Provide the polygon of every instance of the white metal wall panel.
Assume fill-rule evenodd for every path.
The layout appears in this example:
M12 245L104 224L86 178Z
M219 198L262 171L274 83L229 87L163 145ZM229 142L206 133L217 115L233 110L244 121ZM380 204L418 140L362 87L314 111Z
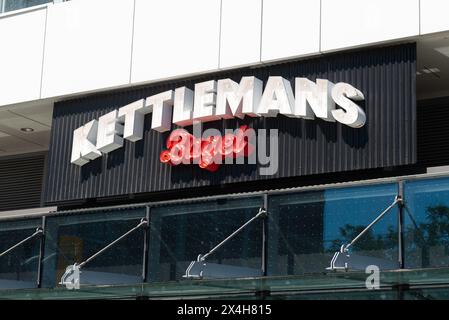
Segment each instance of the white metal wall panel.
M35 8L0 15L0 106L53 97L61 97L140 83L152 82L225 69L300 56L306 56L403 38L449 30L449 0L219 0L76 0Z
M449 0L421 0L421 34L431 33L445 31L449 30Z
M220 68L226 68L251 64L260 63L260 57L261 24L262 10L262 0L222 0L221 30L220 63Z
M9 15L0 17L0 106L26 101L39 99L40 91L42 65L44 42L46 11L46 7L39 9L26 12L16 15Z
M220 12L220 0L136 0L132 68L132 82L142 82L168 78L218 69L219 47Z
M134 0L76 0L49 6L48 12L43 81L43 98L63 95L123 85L129 83L130 69Z
M348 47L353 47L373 43L418 35L419 33L419 0L322 0L322 18L321 51L335 50Z
M320 0L263 0L263 7L262 51L262 61L278 60L284 58L313 54L319 52L320 38Z

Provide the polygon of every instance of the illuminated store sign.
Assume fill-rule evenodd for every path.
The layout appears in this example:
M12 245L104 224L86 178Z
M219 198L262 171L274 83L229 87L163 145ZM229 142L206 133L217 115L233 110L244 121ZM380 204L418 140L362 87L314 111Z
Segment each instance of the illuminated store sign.
M245 157L253 154L256 148L255 143L254 135L253 131L246 126L242 126L233 132L227 132L224 136L218 135L210 135L204 138L198 138L183 129L177 129L172 132L167 140L167 150L162 151L160 155L160 162L172 165L178 165L182 163L187 164L197 164L201 168L213 172L217 171L220 165L224 163L228 163L226 158L230 158ZM248 163L255 164L254 158L254 163Z
M152 113L152 119L151 128L159 132L171 131L172 123L182 127L191 125L195 122L206 122L224 119L251 117L275 117L279 114L292 118L315 119L315 117L331 122L339 122L353 128L360 128L366 123L366 117L364 112L354 101L364 101L363 93L349 84L345 83L334 84L327 80L319 79L315 82L302 78L295 78L295 95L289 81L279 76L273 76L268 79L264 91L262 81L254 77L244 77L237 83L229 79L213 80L195 84L194 91L184 87L163 92L134 102L104 115L97 120L93 120L74 131L72 148L71 163L81 166L101 156L122 147L124 139L135 142L143 138L145 114Z

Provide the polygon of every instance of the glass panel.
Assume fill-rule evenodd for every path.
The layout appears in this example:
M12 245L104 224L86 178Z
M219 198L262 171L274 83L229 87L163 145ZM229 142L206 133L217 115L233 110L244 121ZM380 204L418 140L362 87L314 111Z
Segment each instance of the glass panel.
M182 279L190 262L196 260L199 254L205 254L246 222L257 214L262 203L262 197L254 198L215 201L158 207L152 208L151 214L149 275L150 281L165 281ZM227 271L234 269L228 273L228 278L241 271L232 267L242 267L259 273L261 267L262 235L262 220L258 219L249 225L245 229L207 258L208 268L216 264L221 266Z
M53 0L3 0L4 12L12 11L34 6L39 5L46 3L53 2Z
M403 293L403 299L406 300L449 300L449 288L445 287L441 288L436 287L434 288L430 288L416 289L408 290Z
M25 288L33 288L37 286L38 267L39 261L40 241L40 237L38 236L33 238L0 257L0 289ZM31 219L33 220L4 222L0 222L0 253L2 253L16 244L34 234L37 227L41 226L41 219Z
M305 275L301 276L271 277L244 279L229 279L194 281L180 281L112 286L82 287L78 290L68 290L64 288L44 289L0 290L0 299L54 299L135 299L141 297L155 299L234 299L260 298L263 296L267 299L331 299L335 300L348 299L449 299L449 268L435 268L423 270L384 271L380 273L380 282L381 288L377 290L367 290L365 282L367 277L366 272L336 273ZM261 295L261 290L269 295Z
M145 208L130 210L119 210L112 212L107 212L78 215L70 215L48 218L47 221L43 284L47 287L53 287L58 284L67 266L82 262L139 224L141 218L145 217ZM132 233L81 268L81 284L128 284L141 282L144 236L143 228Z
M349 291L325 292L317 292L301 294L297 294L273 295L268 298L268 300L397 300L398 296L397 292L390 290L386 291L380 290L359 290L354 292Z
M405 264L407 268L417 268L449 266L449 178L441 178L412 181L406 181L404 188L405 198L406 202L404 219L405 223Z
M334 254L343 244L347 244L354 238L394 201L397 191L397 184L388 184L334 189L270 196L269 201L269 249L268 258L270 275L277 275L319 273L325 272ZM397 259L397 217L398 209L394 207L351 248L350 252L369 259L378 258L391 264L395 267Z

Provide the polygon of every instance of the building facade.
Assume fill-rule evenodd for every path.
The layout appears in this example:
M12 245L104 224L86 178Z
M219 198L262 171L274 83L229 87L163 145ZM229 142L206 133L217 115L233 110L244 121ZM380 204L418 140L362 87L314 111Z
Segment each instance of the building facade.
M85 298L223 298L270 299L446 299L449 294L449 140L445 130L449 116L449 23L444 14L449 8L444 0L338 0L169 0L165 1L123 0L20 1L13 4L0 0L0 36L2 42L0 84L0 298Z

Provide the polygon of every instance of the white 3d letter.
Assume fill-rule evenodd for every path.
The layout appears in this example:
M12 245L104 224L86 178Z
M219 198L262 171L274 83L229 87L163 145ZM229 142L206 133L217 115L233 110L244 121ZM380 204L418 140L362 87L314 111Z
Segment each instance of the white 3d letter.
M289 117L295 117L292 111L294 107L294 98L290 82L282 77L275 76L268 79L268 80L258 108L258 114L269 117L276 117L278 113L282 114Z
M73 136L72 152L71 159L71 163L77 165L82 166L90 161L95 159L101 156L101 152L98 151L96 147L98 124L98 120L93 120L88 123L74 131Z
M185 87L175 89L174 99L173 122L174 123L180 126L187 126L192 124L193 120L192 121L193 107L193 99L194 95L193 91Z
M314 120L315 116L324 120L334 122L335 120L332 115L332 112L335 108L335 104L331 97L331 91L334 85L328 80L317 79L316 84L306 78L296 78L295 83L295 91L296 95L295 108L295 115L302 118Z
M97 149L104 153L108 153L117 149L123 146L123 124L119 122L118 116L118 112L119 111L115 110L111 112L104 115L99 118L98 125L97 145Z
M363 127L366 121L366 116L363 110L355 103L351 100L360 101L364 101L364 96L362 92L350 85L345 83L337 83L332 90L332 97L336 104L337 104L343 109L337 109L332 111L333 117L339 122L354 128L358 128Z
M195 84L194 112L193 116L194 120L198 120L203 122L207 122L221 119L215 115L216 96L217 82L213 80L210 81Z
M152 124L151 128L159 132L163 132L171 130L171 126L173 103L173 90L169 90L156 95L150 97L146 99L145 107L152 111Z
M143 139L144 121L144 114L141 112L137 112L144 107L144 99L141 99L125 106L120 108L118 112L118 117L121 122L124 122L124 129L123 138L133 142Z
M262 95L262 89L263 85L262 81L254 77L243 77L239 84L229 79L219 80L217 86L217 94L216 115L225 119L236 117L243 119L245 114L254 117L258 116L256 112Z

